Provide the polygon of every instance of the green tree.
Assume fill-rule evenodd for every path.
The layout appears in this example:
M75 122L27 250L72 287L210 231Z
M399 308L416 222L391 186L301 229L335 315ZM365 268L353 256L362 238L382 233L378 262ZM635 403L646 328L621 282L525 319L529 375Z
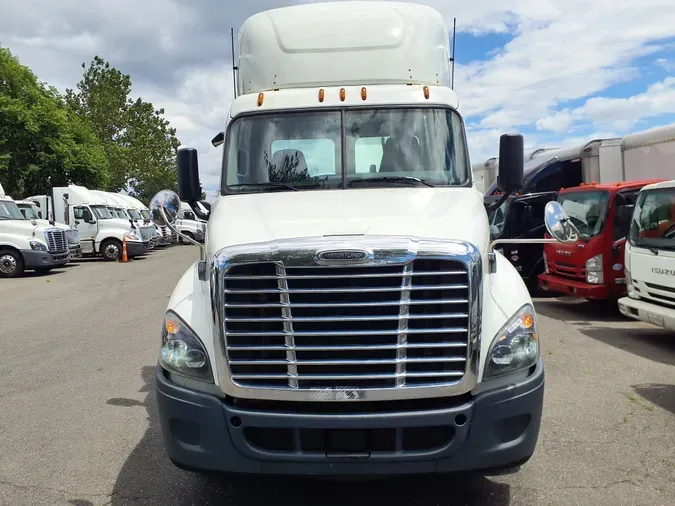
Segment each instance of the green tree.
M70 111L58 91L41 83L29 68L20 64L19 60L6 48L0 48L0 180L8 193L16 197L49 192L51 187L73 183L96 187L108 182L108 164L102 145L87 122Z
M149 200L157 189L168 188L175 189L177 185L175 166L175 150L180 145L175 131L164 117L164 109L154 109L153 104L139 99L135 100L130 99L131 77L116 69L99 56L95 56L88 68L83 63L84 75L76 87L77 91L70 89L66 91L66 100L77 114L91 122L96 134L103 144L110 168L110 179L106 189L115 192L128 188L136 197Z

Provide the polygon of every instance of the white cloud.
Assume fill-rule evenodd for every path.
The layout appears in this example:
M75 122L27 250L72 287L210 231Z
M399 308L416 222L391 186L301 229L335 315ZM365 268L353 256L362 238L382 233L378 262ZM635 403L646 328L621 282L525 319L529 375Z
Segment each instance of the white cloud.
M653 54L652 63L671 71L675 60L655 53L674 49L666 44L675 27L675 3L671 0L593 0L485 0L470 2L455 0L417 0L440 10L451 28L454 15L458 18L458 30L475 34L496 33L512 35L513 39L502 48L485 54L483 58L457 67L456 88L470 127L468 136L473 163L497 154L499 135L506 131L536 131L525 138L528 148L560 143L561 138L579 136L578 128L584 125L602 132L621 132L639 125L640 121L673 111L673 78L667 79L632 97L602 98L602 91L612 85L633 80L642 74L635 59ZM72 0L53 2L45 0L0 0L2 43L33 68L40 78L62 89L74 86L82 71L80 64L99 54L121 70L132 74L135 93L163 108L177 130L182 143L199 148L203 186L213 190L218 185L221 152L210 146L212 136L223 128L232 94L229 27L239 27L246 16L263 9L300 2L295 0L250 0L240 3L228 2L225 9L221 0L119 0L115 2ZM583 102L581 107L571 108L567 101ZM457 46L460 60L463 47Z

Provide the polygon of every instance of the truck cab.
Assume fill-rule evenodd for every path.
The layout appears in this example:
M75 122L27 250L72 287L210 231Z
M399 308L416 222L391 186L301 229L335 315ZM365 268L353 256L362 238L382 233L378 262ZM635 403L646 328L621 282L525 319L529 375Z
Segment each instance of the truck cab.
M44 226L49 225L66 231L68 242L68 246L71 259L75 258L82 257L82 250L77 229L72 228L66 225L58 223L52 220L46 220L39 217L37 204L36 206L35 202L26 200L16 201L17 206L26 220L35 220L40 224Z
M675 179L642 187L636 202L625 248L625 275L627 287L627 296L619 299L618 304L621 313L628 317L646 322L675 332Z
M220 192L212 204L200 257L179 280L166 307L155 383L159 421L169 459L182 469L259 474L334 475L386 475L518 468L534 454L543 406L544 376L534 304L519 274L504 256L494 251L482 194L474 186L458 97L450 88L449 35L441 14L429 7L399 2L330 2L273 9L249 17L240 29L235 60L237 91L222 139L223 159ZM149 206L154 220L173 228L183 200L192 207L201 197L197 150L182 146L177 153L179 194L166 190L154 196ZM504 134L500 140L499 188L509 195L523 182L523 137ZM559 205L550 202L546 210L547 229L559 240L569 240L571 230Z
M155 227L144 219L136 205L131 203L120 194L111 192L97 191L92 191L108 202L111 213L122 219L126 219L135 226L143 242L144 249L147 251L151 249L157 241L153 238L155 234Z
M206 227L206 223L203 221L198 219L190 205L185 202L181 202L181 207L176 219L174 226L181 235L189 239L202 243L204 242ZM186 241L179 236L179 242L183 243Z
M578 187L561 190L556 198L581 235L576 243L562 244L544 244L544 254L546 262L546 272L539 276L540 287L545 290L592 300L617 299L626 293L624 270L624 247L630 224L631 216L640 188L657 181L651 180L609 184L589 184Z
M70 257L67 238L65 230L44 223L40 223L36 220L26 219L13 199L3 193L0 197L0 278L8 278L20 276L25 270L32 270L41 273L46 273L53 269L64 265L68 262Z
M66 187L55 187L51 190L55 221L69 225L74 225L78 231L82 247L83 255L100 255L106 260L121 260L124 241L126 243L128 257L132 257L140 255L146 251L139 233L129 221L114 217L108 210L106 202L85 187L77 185L70 185Z

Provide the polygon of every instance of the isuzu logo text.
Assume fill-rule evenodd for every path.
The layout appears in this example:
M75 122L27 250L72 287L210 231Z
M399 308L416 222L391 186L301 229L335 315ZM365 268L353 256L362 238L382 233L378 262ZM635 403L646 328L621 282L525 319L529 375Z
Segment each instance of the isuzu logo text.
M573 252L561 250L556 250L556 253L560 255L567 256L571 256Z
M656 274L666 275L675 276L675 269L665 269L657 267L652 267L652 272Z

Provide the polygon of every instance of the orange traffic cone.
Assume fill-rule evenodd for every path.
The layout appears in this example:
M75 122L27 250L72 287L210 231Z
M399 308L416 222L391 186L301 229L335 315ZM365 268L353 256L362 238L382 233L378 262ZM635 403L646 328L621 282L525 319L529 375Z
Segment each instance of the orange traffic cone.
M122 251L122 256L121 261L124 262L128 262L127 247L126 241L126 237L123 238Z

